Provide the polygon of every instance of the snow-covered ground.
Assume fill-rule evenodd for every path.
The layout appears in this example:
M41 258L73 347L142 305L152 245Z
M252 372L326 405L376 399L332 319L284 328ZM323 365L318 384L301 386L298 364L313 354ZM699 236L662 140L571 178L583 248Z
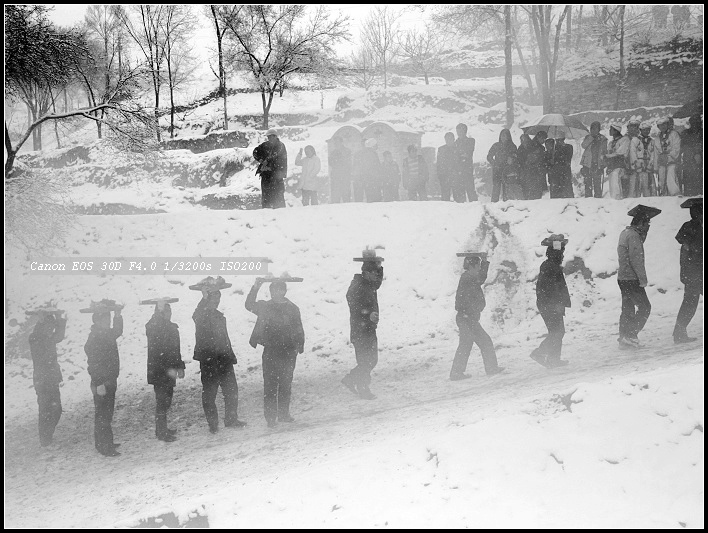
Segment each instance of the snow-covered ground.
M616 280L616 242L635 200L546 200L491 204L415 203L326 205L273 211L197 212L131 216L81 216L59 256L269 256L272 271L305 277L305 283L291 285L288 296L302 309L307 347L294 375L293 426L267 431L263 417L260 353L247 344L255 320L242 306L253 278L233 275L221 303L239 361L240 417L248 422L246 429L209 435L201 408L198 366L191 358L194 335L191 313L200 296L187 288L198 276L30 276L26 258L12 250L6 255L5 522L14 527L95 527L132 524L171 511L186 520L197 511L219 527L495 527L703 527L703 425L702 302L689 331L701 339L693 345L673 346L671 334L682 295L675 233L688 216L677 198L649 198L641 203L662 208L645 242L652 314L640 338L649 347L637 352L618 351L615 338L620 301ZM121 365L114 430L123 456L106 459L93 450L93 409L83 349L91 319L77 311L99 297L125 300L125 332L120 341ZM385 246L385 280L380 291L380 362L373 375L374 402L356 399L338 382L355 361L348 339L348 311L344 295L357 266L352 260L366 244ZM451 383L446 379L457 342L453 306L462 261L454 253L468 249L488 250L491 264L482 323L494 340L505 374L485 378L476 348L469 363L470 381ZM159 295L177 296L172 318L180 327L187 378L178 384L170 417L180 439L171 445L154 439L152 389L145 384L145 325L152 311L137 300ZM23 311L54 298L68 313L67 337L59 346L64 411L51 448L40 449L36 435L36 405L26 339L32 324ZM549 372L527 357L546 332L534 303L534 283L545 251L539 241L552 231L569 235L566 259L572 306L567 312L564 355L570 366Z

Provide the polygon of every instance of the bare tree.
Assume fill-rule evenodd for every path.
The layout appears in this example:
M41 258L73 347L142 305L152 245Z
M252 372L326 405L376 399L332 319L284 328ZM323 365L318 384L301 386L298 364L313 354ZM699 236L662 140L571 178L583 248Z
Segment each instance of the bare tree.
M228 27L223 23L224 13L228 10L228 6L212 5L208 5L208 9L213 23L216 35L217 41L218 69L218 74L212 70L219 80L218 96L223 97L224 130L229 130L229 124L227 106L227 93L226 70L224 63L224 38Z
M351 53L349 60L350 67L353 74L354 85L363 88L366 92L373 86L375 79L375 63L372 52L364 42L355 51Z
M563 22L571 6L567 4L556 21L552 12L555 5L532 5L530 13L539 54L540 78L539 86L542 94L544 113L552 113L554 108L554 97L557 65L560 42L560 36ZM552 48L551 40L555 22L555 35Z
M125 11L119 11L119 17L129 37L135 42L145 59L145 63L151 78L155 100L154 115L155 132L157 140L161 142L161 136L159 124L159 116L160 94L164 79L163 72L166 59L166 51L165 36L162 30L169 6L159 5L132 5L132 11L138 22L134 23L129 13Z
M619 60L619 71L617 87L617 93L615 105L615 110L618 110L622 93L626 82L626 72L624 58L625 28L624 23L626 6L622 4L619 8L620 34L619 47L620 62Z
M167 81L170 99L170 124L169 128L170 138L174 137L175 117L174 91L176 87L186 80L194 69L191 63L190 48L188 44L193 32L193 14L189 5L165 5L165 16L161 19L162 24L161 28L164 38L164 46L165 62L167 69Z
M399 55L404 59L409 61L416 72L423 74L427 86L429 83L429 75L438 64L439 66L440 56L445 46L445 41L443 37L443 32L437 31L431 24L426 24L422 30L409 30L404 32L399 39Z
M334 44L348 35L347 26L348 18L342 16L332 19L325 5L316 6L308 17L306 5L244 5L234 7L224 21L234 44L234 61L252 74L253 79L261 94L263 113L263 129L267 128L270 110L275 93L279 92L281 96L290 78L297 73L324 73L336 63Z
M389 66L398 53L400 38L399 39L400 26L399 22L400 16L400 12L394 10L389 5L375 6L369 13L363 24L362 31L362 40L366 42L383 71L384 89L387 89L387 74Z

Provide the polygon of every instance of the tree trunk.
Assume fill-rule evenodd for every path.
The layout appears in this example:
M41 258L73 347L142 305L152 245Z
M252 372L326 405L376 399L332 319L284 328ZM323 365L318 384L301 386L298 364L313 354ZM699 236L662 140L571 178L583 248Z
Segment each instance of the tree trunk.
M544 20L544 16L539 7L534 5L532 8L532 20L538 46L539 55L540 83L539 85L541 92L543 104L543 110L544 114L550 113L551 103L549 88L549 83L548 70L549 60L547 50L548 41L544 29L545 24Z
M155 96L155 100L154 115L155 119L156 137L159 144L161 141L161 135L159 123L159 103L160 85L157 72L153 72L153 81Z
M268 117L270 105L266 103L266 94L264 89L261 89L262 106L263 112L263 130L267 130L269 126L268 123ZM270 98L272 101L272 92Z
M383 64L384 84L384 88L386 91L387 87L387 66L385 57L385 53L384 55L383 60Z
M609 9L607 5L603 5L601 11L601 27L602 25L601 34L601 44L606 47L608 44L608 34L607 23L609 16Z
M571 23L572 15L572 5L568 13L566 23L566 50L570 50L572 46L572 21Z
M54 129L57 146L58 149L61 148L61 144L58 129L58 121L54 119ZM53 113L56 114L56 109L55 100L53 94L49 93L51 94L52 106Z
M529 88L529 95L532 101L532 103L535 98L535 93L531 76L529 71L521 48L517 38L518 33L514 24L512 24L512 36L516 49L522 68L523 72Z
M577 28L576 27L577 39L576 48L580 48L582 39L582 24L583 10L583 6L581 3L579 12Z
M219 28L218 19L214 5L210 6L213 15L217 39L217 44L219 67L219 93L223 99L224 111L223 109L224 119L224 130L228 130L229 126L227 106L227 95L226 78L223 60L223 51L222 44L223 36Z
M5 179L7 179L14 165L15 155L16 157L16 151L12 147L11 141L6 122L5 125L5 148L7 156L5 167Z
M428 85L429 85L429 80L428 73L426 72L424 72L425 84Z
M512 41L511 18L511 5L504 5L505 27L505 82L506 104L506 127L510 128L514 121L513 83L512 82L513 69L512 58Z
M622 5L619 7L620 29L620 55L619 74L618 78L616 99L615 106L615 110L619 109L623 88L625 83L626 73L624 59L624 45L625 27L624 22L626 5Z
M167 59L168 77L168 87L170 95L170 138L174 138L174 119L175 115L174 96L174 82L171 67L171 47L168 47Z

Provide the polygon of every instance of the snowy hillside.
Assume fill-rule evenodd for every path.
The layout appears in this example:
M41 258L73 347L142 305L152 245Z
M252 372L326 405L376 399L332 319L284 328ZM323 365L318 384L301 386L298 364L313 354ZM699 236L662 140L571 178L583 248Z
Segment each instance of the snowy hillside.
M374 526L505 527L703 527L703 427L702 302L690 330L701 341L675 348L670 337L682 295L675 233L688 216L677 198L649 198L641 202L664 210L653 222L645 247L652 314L641 338L649 347L639 352L618 352L616 336L620 297L616 281L617 236L629 220L625 213L638 201L552 200L490 204L415 203L330 205L273 211L196 212L130 216L83 216L59 256L266 256L272 259L271 271L305 277L305 283L292 285L287 296L301 308L307 345L295 372L292 414L298 421L287 429L267 430L262 415L261 355L247 344L255 319L243 307L252 277L230 276L221 303L239 362L240 417L249 423L244 430L209 435L201 408L198 366L191 358L195 339L191 314L200 296L187 288L198 276L33 276L22 254L8 253L6 269L6 501L5 524L16 527L95 527L133 524L141 519L175 512L184 523L201 513L212 527ZM93 410L83 349L91 317L77 313L92 298L125 300L125 333L119 341L121 365L114 430L123 455L111 461L93 450ZM348 311L344 295L357 266L352 260L366 244L385 246L385 280L380 291L379 366L374 370L372 390L380 397L372 402L356 399L338 382L355 361L348 339ZM486 379L476 347L467 368L474 378L459 384L446 380L457 340L453 305L462 262L454 254L465 249L489 250L491 264L482 323L493 338L504 374ZM172 318L180 327L187 378L178 384L169 422L179 430L178 443L168 444L154 440L154 394L145 382L145 325L152 311L137 300L159 295L179 296ZM27 341L32 324L23 311L54 298L68 313L67 337L58 347L64 379L62 390L64 413L51 448L40 450L36 436L36 404ZM567 314L564 354L571 365L548 372L527 357L546 333L535 306L534 283L545 249L538 244L551 231L569 235L565 260L572 305Z

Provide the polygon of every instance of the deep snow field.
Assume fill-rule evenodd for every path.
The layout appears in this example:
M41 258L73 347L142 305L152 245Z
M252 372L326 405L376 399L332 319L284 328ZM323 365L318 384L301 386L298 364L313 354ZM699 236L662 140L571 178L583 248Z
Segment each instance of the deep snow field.
M268 431L263 418L260 352L247 345L256 318L243 308L252 277L230 275L221 303L238 360L239 416L249 424L245 429L209 434L201 409L198 364L191 360L194 338L191 314L201 295L188 289L198 276L29 276L27 259L12 251L6 254L5 525L12 527L101 527L136 525L140 520L172 512L184 523L199 515L214 527L703 527L703 302L688 330L700 341L676 347L670 338L683 289L679 279L679 246L673 237L688 215L679 198L648 198L640 201L664 210L654 221L645 245L652 315L640 337L647 349L629 352L617 350L616 333L621 300L616 282L616 242L637 199L618 201L586 199L460 204L445 202L329 205L281 210L198 212L127 216L82 216L58 256L267 256L273 260L270 271L305 277L304 283L290 285L288 297L301 308L306 334L306 352L299 357L293 387L293 425ZM77 310L102 297L125 301L125 331L119 342L122 363L113 428L123 456L113 459L101 457L93 448L93 408L83 347L92 321ZM345 293L359 265L351 260L367 245L383 245L385 280L380 290L379 364L373 373L374 402L357 399L338 382L354 364ZM456 251L488 250L491 264L482 323L493 338L504 373L487 379L476 347L468 364L471 380L452 383L447 378L457 341L453 298L462 267ZM33 322L23 311L54 298L68 314L67 337L59 346L64 412L51 447L41 449L36 434L36 405L27 341ZM169 421L178 431L178 442L167 444L154 439L154 395L145 378L146 350L144 327L153 310L137 301L159 295L179 297L172 318L180 327L186 378L178 383ZM538 244L551 231L569 236L565 259L572 306L567 312L564 354L570 366L548 371L527 357L546 332L535 306L534 284L545 249Z

